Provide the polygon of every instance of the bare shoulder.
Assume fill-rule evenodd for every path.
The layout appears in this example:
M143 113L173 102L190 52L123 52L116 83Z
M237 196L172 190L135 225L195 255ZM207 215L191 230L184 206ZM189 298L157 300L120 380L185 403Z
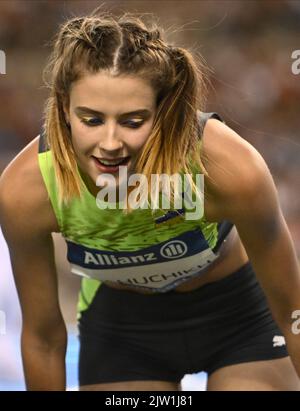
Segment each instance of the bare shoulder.
M205 179L205 192L208 198L208 204L213 210L212 214L219 220L231 217L225 214L227 210L233 210L233 205L241 204L253 195L254 192L267 186L274 184L269 170L262 156L253 146L225 124L215 119L209 119L204 130L201 154L201 158L208 175Z
M39 167L38 160L38 149L39 135L23 149L12 161L6 168L2 174L0 180L0 218L1 226L10 231L12 235L17 231L29 234L40 233L49 233L54 231L58 231L57 223Z

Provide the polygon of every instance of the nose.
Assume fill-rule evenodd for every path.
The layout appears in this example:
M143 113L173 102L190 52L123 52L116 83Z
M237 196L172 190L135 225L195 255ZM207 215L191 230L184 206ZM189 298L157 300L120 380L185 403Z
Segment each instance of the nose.
M115 155L123 149L123 143L121 139L119 137L117 133L117 125L113 124L114 123L109 124L107 123L102 129L101 131L102 135L99 141L98 147L99 146L100 153L107 154Z

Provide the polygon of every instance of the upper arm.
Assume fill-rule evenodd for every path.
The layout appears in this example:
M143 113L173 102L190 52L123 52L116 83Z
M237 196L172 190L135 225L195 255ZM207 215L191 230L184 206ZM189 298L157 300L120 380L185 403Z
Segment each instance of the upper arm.
M260 154L252 145L242 138L234 131L224 124L217 120L213 119L208 121L204 134L203 153L204 164L208 170L209 177L206 182L207 190L213 193L214 197L214 201L218 204L222 219L227 219L240 225L244 223L249 226L249 230L255 226L259 225L266 235L271 236L271 231L275 230L280 220L280 207L275 185L269 169L263 158Z
M282 300L287 304L287 300L294 297L299 299L300 285L299 266L293 242L281 208L276 187L269 169L261 156L257 154L249 163L249 171L253 171L250 177L246 175L237 187L238 191L227 203L226 211L229 217L235 225L249 257L256 268L258 276L266 291Z
M0 224L9 249L11 262L22 311L23 321L23 328L35 335L46 339L57 338L58 334L62 335L64 331L64 324L59 305L57 277L54 255L54 249L48 215L45 205L44 197L34 184L26 184L26 178L22 180L13 167L6 171L0 180Z
M234 223L250 260L270 302L279 307L281 312L286 312L299 299L300 285L299 267L296 254L292 240L280 206L277 190L270 171L262 156L254 147L244 141L235 133L224 125L219 126L215 125L219 130L214 135L219 137L219 141L227 142L219 151L216 156L219 167L212 174L217 183L214 187L217 193L216 197L220 205L219 209L222 217ZM226 174L219 172L221 168L226 170ZM222 154L222 150L227 152Z

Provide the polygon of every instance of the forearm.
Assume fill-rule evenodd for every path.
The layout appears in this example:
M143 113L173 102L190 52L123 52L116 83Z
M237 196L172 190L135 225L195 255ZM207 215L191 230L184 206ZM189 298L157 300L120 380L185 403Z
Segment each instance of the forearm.
M27 390L32 390L36 391L45 390L45 391L52 390L58 391L65 390L66 386L65 358L67 342L63 340L61 342L57 343L44 344L44 342L38 339L22 335L22 340L21 344L23 364L26 386Z
M294 333L291 325L286 325L286 327L281 326L281 329L284 335L287 349L295 369L298 375L298 376L300 380L300 333L296 334Z
M285 338L287 350L297 373L300 379L300 329L292 325L296 321L292 314L300 310L300 274L299 265L296 257L293 248L285 244L280 251L266 260L266 266L265 273L269 273L268 284L265 284L265 290L273 316L280 328ZM281 284L271 282L273 278L281 279ZM289 281L291 285L287 289L286 285Z
M288 293L283 283L281 287L273 287L270 274L269 286L265 286L265 291L273 317L284 335L288 352L299 378L300 378L300 327L296 328L295 319L292 314L300 310L300 291L299 280L300 274L298 265L293 258L275 258L268 260L273 262L273 268L270 267L269 273L270 271L275 278L279 278L282 272L287 277L281 276L287 279L293 278L295 280L291 281L294 287L289 287Z
M293 324L296 320L293 314L300 310L300 269L297 257L289 231L285 230L281 235L274 239L272 246L265 248L260 244L257 245L261 248L251 253L251 249L248 247L251 260L258 278L265 292L271 310L274 318L284 335L288 351L297 373L300 379L300 326L298 330Z

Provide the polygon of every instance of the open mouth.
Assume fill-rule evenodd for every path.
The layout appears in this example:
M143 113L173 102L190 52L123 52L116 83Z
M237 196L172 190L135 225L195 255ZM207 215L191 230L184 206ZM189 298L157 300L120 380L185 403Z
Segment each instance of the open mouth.
M122 158L122 159L111 160L101 159L98 158L93 156L92 158L93 158L96 165L101 171L109 171L113 172L118 170L119 166L126 165L127 165L130 159L130 156Z

